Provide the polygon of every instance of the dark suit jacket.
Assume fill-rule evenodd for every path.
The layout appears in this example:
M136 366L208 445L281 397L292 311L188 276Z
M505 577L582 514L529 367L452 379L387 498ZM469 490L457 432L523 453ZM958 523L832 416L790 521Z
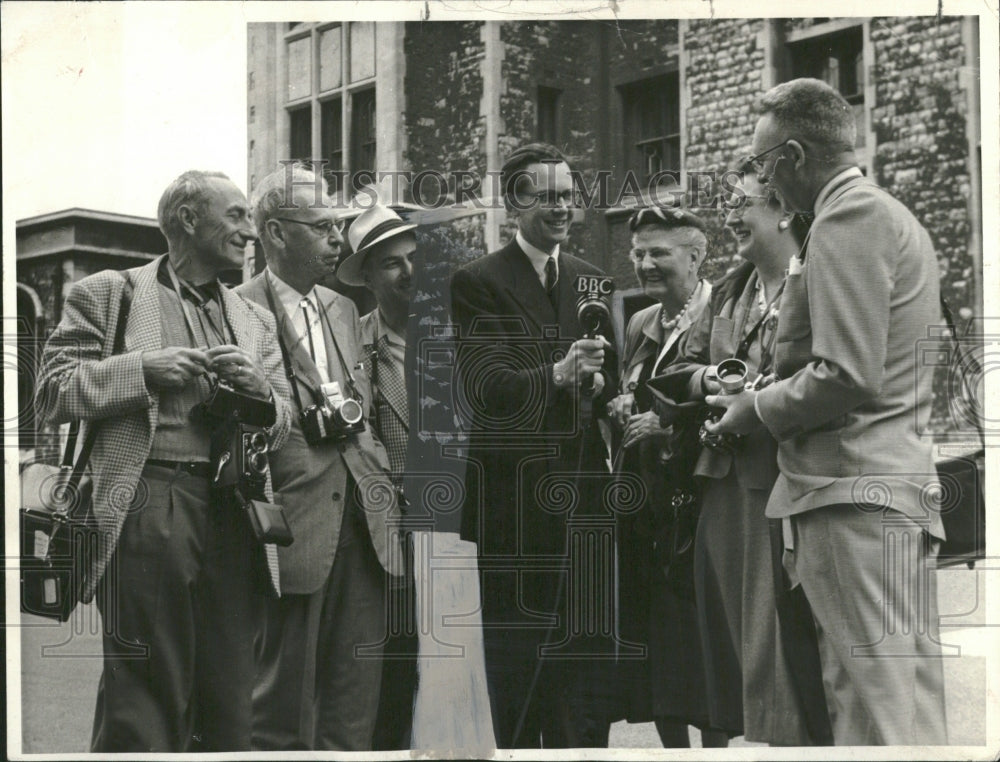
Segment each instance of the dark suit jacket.
M479 558L505 559L506 568L524 570L566 553L567 522L583 515L611 515L602 505L602 492L608 478L603 440L592 418L585 427L579 398L568 390L556 388L552 380L553 365L583 332L576 316L575 276L604 274L597 268L566 253L560 253L557 315L527 257L514 241L458 270L452 278L453 313L461 332L458 344L458 406L471 420L471 437L462 522L462 537L478 542ZM519 583L518 601L538 610L552 610L556 574L509 574L509 584ZM593 412L602 414L617 385L615 352L609 350L604 363L606 383L603 393L593 401ZM516 605L513 598L506 598L506 605Z
M293 545L278 550L283 591L295 594L312 594L326 581L335 558L346 496L347 477L349 472L358 486L357 494L363 508L376 554L384 568L396 575L401 574L401 564L396 540L391 536L387 521L395 512L395 493L388 476L388 462L385 449L368 429L341 442L311 446L305 440L296 408L286 446L271 458L270 463L276 502L284 507L294 538ZM321 311L325 311L346 365L353 373L361 393L367 401L371 397L367 377L357 366L360 359L356 338L358 331L358 316L353 301L319 285L317 293ZM313 404L322 382L316 367L275 295L277 329L289 351L293 374L303 405ZM240 294L269 310L266 276L262 273L236 289ZM322 320L331 381L336 380L346 392L348 387L326 321Z

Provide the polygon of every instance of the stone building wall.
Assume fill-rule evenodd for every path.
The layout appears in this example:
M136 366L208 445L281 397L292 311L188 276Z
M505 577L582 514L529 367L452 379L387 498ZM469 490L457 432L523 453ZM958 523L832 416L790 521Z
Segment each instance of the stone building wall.
M688 25L684 43L687 60L686 75L688 93L686 163L687 173L702 172L718 175L728 170L744 149L751 145L755 120L754 105L761 92L761 74L766 58L758 38L766 23L758 19L722 19L716 20L692 20ZM709 240L708 257L702 271L706 277L717 278L738 263L734 241L724 227L722 215L704 210L699 212L707 223Z
M448 178L454 171L472 171L483 174L486 167L486 123L481 113L484 85L481 69L486 47L481 37L482 22L408 22L405 27L404 48L406 61L404 82L406 105L405 117L406 147L404 165L417 176L421 172L438 172ZM465 219L451 226L450 245L466 254L454 256L457 263L485 252L482 215ZM438 189L438 183L429 176L419 191L427 203L432 203ZM434 236L444 235L439 229Z

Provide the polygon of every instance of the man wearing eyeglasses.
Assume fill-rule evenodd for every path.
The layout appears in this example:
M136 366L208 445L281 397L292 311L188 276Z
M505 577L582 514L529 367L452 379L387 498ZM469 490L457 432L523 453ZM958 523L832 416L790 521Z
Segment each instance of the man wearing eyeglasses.
M277 502L284 507L295 542L278 552L284 597L269 602L257 645L259 667L253 705L253 749L258 750L316 750L370 751L381 684L381 644L384 640L387 573L400 574L399 548L394 548L387 524L395 499L386 451L367 425L360 430L338 430L329 411L340 400L354 400L365 410L372 395L356 339L360 322L353 302L318 284L335 271L343 242L342 227L321 178L297 164L268 175L254 192L253 212L268 268L238 289L239 294L273 312L278 329L274 338L281 351L295 413L285 451L271 460Z
M557 567L567 559L571 522L585 516L611 517L600 500L608 478L605 447L593 415L604 413L616 365L610 344L602 337L582 338L574 282L579 275L603 276L599 269L563 251L574 216L574 183L565 157L551 145L529 144L516 149L504 164L500 178L507 212L516 218L518 232L508 245L457 270L452 281L452 309L461 331L458 351L459 395L472 420L462 537L477 542L483 604L484 645L495 735L499 748L607 746L607 722L593 717L589 696L596 686L592 659L558 659L560 641L567 640L561 655L579 657L568 622L581 612L572 607L597 607L600 621L612 619L611 602L596 595L595 586L576 578L573 566L560 572ZM596 577L609 570L613 559L600 557Z
M932 394L932 368L920 363L915 350L929 326L941 324L937 259L929 235L905 207L861 175L854 153L855 125L851 107L836 91L818 80L800 79L779 85L764 95L753 142L758 171L779 195L787 211L815 214L803 256L791 259L779 313L775 358L777 382L757 392L707 398L708 403L729 408L714 430L745 433L759 417L779 442L779 476L767 507L767 517L784 519L785 567L800 582L816 618L826 697L836 744L946 744L934 563L943 530L937 510L926 497L936 475L931 441L919 435L928 428Z

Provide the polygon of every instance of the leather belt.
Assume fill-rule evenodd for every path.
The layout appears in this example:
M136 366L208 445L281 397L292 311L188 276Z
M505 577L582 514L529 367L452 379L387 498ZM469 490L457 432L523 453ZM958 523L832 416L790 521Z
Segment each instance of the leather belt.
M148 459L145 465L164 468L178 471L182 471L190 475L205 478L211 478L213 475L212 463L206 461L188 462L160 459Z

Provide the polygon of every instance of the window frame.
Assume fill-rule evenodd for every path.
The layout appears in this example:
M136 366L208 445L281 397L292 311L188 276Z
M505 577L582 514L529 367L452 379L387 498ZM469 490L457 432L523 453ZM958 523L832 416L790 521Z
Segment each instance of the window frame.
M310 153L312 159L327 159L330 167L332 155L327 156L323 146L324 128L324 104L340 100L340 137L341 177L348 176L355 171L355 142L352 134L354 97L360 92L372 90L378 98L377 80L380 72L377 50L378 30L374 25L372 35L373 72L371 76L351 82L351 56L352 24L364 23L376 25L374 21L334 21L330 22L298 23L283 34L283 89L280 96L287 137L287 150L291 153L291 113L298 109L310 107ZM303 38L310 38L310 94L293 100L288 99L287 73L288 45ZM321 90L320 45L323 33L340 27L341 39L341 71L340 86ZM328 176L332 190L336 190L333 176ZM376 129L376 152L378 145Z
M679 66L674 65L645 72L645 76L617 84L614 89L618 92L621 117L622 153L624 171L639 171L641 175L638 179L643 188L653 175L648 172L648 165L639 167L636 163L637 155L648 156L641 147L656 144L672 144L676 157L676 167L665 166L668 162L667 157L661 157L659 171L676 171L679 182L683 176L684 162L685 129L682 84L682 74ZM649 93L667 80L673 80L669 84L674 96L673 102L666 105L673 110L675 130L661 133L645 135L640 124L636 124L635 114L649 111L651 100L641 101L642 96L648 99L654 98Z

